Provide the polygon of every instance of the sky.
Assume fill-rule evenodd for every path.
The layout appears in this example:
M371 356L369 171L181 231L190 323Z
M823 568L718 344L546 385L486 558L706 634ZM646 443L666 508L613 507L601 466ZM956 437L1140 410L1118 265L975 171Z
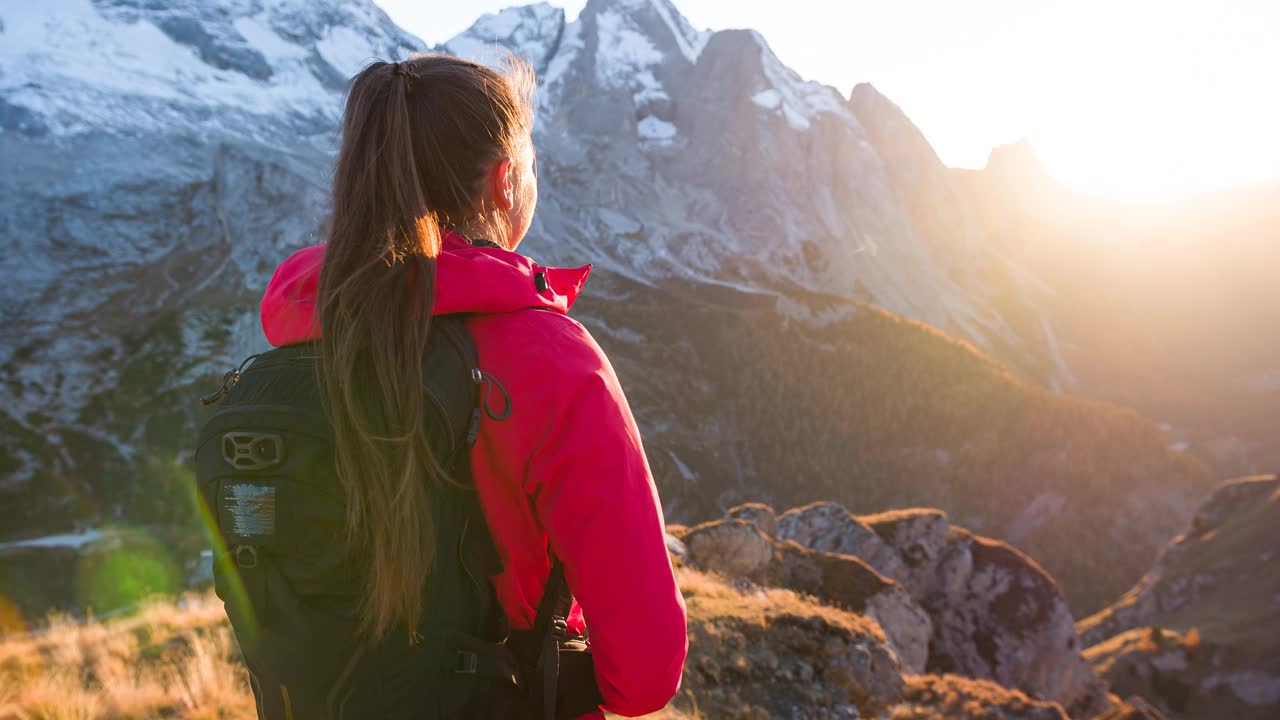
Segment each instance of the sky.
M922 130L946 165L982 168L992 147L1028 137L1051 174L1082 190L1146 196L1280 180L1280 0L1067 0L843 0L672 0L695 27L715 30L741 27L759 29L781 60L806 78L832 85L846 96L857 82L870 82L901 107ZM472 0L466 4L432 0L376 0L395 21L433 45L467 28L479 15L519 3L508 0ZM586 0L551 0L574 20Z

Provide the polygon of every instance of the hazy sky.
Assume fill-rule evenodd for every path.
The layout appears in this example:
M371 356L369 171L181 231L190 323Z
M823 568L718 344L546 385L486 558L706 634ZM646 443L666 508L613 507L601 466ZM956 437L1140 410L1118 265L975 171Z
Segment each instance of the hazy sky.
M832 85L846 96L856 82L869 81L904 109L950 166L981 167L991 147L1029 136L1047 167L1062 179L1082 187L1138 193L1207 188L1280 177L1280 0L1165 1L1143 0L967 0L867 0L839 2L820 0L673 0L695 27L714 29L749 27L761 31L779 57L805 77ZM394 20L429 43L438 43L467 28L480 14L523 2L485 0L457 3L440 0L377 0ZM575 19L586 0L551 0Z

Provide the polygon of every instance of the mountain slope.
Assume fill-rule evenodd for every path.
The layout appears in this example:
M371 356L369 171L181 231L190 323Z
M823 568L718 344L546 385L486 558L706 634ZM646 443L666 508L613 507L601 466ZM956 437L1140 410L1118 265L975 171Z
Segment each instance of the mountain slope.
M1280 476L1254 476L1224 483L1204 502L1185 531L1167 546L1144 578L1118 601L1077 625L1089 649L1086 655L1112 683L1128 692L1140 692L1183 718L1273 718L1280 710L1280 571Z
M942 506L961 524L1010 541L1038 559L1059 580L1078 611L1094 609L1120 591L1149 564L1159 546L1175 532L1212 481L1200 465L1167 448L1161 432L1133 412L1094 401L1058 395L1017 378L985 354L930 327L855 301L794 289L788 294L763 294L684 281L669 281L656 288L605 273L591 279L597 293L582 302L578 314L613 358L641 424L668 512L677 518L705 517L738 502L755 499L786 507L829 498L857 512L916 505Z

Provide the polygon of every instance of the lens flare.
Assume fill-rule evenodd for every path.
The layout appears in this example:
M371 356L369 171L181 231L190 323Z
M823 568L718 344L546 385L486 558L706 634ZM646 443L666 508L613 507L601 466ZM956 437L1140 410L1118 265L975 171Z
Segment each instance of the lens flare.
M162 543L144 531L134 528L116 526L103 529L104 540L85 548L77 564L76 591L78 604L98 614L109 614L136 606L153 595L174 595L183 588L183 579L179 564L170 550Z
M237 626L237 633L242 643L252 643L257 633L257 618L233 558L219 533L216 520L202 493L194 492L193 497L208 546L212 548L212 570L218 594L222 597L227 606L228 614L239 619ZM196 488L193 482L190 487Z

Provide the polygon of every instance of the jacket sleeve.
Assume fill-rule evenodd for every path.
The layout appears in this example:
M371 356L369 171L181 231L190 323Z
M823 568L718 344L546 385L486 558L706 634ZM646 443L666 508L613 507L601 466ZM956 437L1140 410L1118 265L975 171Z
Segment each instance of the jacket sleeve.
M687 649L685 604L675 581L665 541L662 509L634 419L615 373L600 347L582 326L570 320L552 343L563 383L548 414L544 434L537 442L526 469L524 489L535 502L535 511L548 533L551 547L564 565L566 578L589 626L596 678L606 710L626 717L647 714L663 708L678 690Z

